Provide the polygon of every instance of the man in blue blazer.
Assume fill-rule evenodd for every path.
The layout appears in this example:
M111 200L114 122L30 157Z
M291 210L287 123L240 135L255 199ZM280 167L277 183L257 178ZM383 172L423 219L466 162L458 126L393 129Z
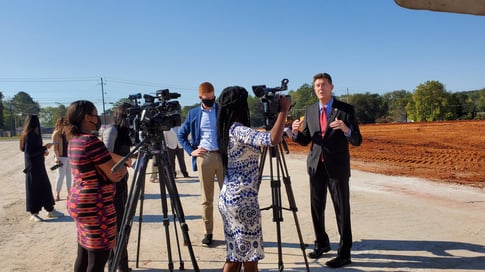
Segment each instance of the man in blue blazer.
M178 139L183 148L192 158L192 166L193 170L198 172L201 187L202 209L202 216L205 227L205 234L201 244L209 246L212 242L213 236L213 223L214 181L216 176L220 189L223 183L223 166L221 156L219 152L217 128L217 116L218 106L215 102L215 93L213 85L207 81L199 85L199 99L201 99L201 105L189 111L183 124L182 125L178 134Z
M308 254L308 258L320 258L322 254L330 250L330 241L325 229L325 210L327 195L327 187L330 192L335 211L340 239L337 257L327 262L326 265L334 268L343 266L351 263L350 252L352 244L349 191L350 165L349 143L355 146L361 145L362 139L353 106L335 99L332 95L333 85L331 76L326 73L319 73L313 77L314 94L318 97L319 102L309 106L306 110L304 120L295 120L292 125L293 141L305 146L311 143L311 148L307 158L307 169L310 179L311 214L316 238L314 250Z

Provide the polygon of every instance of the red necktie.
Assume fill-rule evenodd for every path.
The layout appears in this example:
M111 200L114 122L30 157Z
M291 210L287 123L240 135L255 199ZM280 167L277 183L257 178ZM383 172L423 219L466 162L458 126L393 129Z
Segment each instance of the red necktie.
M322 111L320 117L321 134L322 138L322 140L325 134L327 123L327 118L326 111L325 107L322 107ZM324 160L323 153L323 149L320 158L323 163Z
M320 117L320 119L321 133L323 139L326 130L327 122L327 118L326 111L325 107L322 107L322 111Z

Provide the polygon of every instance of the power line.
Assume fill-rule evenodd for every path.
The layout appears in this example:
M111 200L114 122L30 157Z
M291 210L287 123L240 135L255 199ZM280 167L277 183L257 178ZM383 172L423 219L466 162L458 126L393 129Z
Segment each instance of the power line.
M111 90L116 91L118 85L125 85L124 90L128 85L134 94L136 92L151 94L157 90L167 88L174 92L178 92L182 94L187 94L195 100L197 100L198 86L186 86L174 84L127 79L123 79L112 77L103 77L103 84L107 92L103 90L102 96L98 98L92 94L98 93L97 88L93 88L95 84L98 86L100 77L89 76L83 77L75 77L14 77L0 77L0 85L5 84L15 84L17 89L30 89L24 92L29 94L36 93L32 89L39 89L40 86L47 87L51 89L48 93L57 92L52 90L58 90L60 85L63 89L70 89L70 92L61 91L62 95L68 94L71 96L59 97L41 97L37 96L35 100L41 104L49 103L50 104L62 102L62 104L69 104L70 102L78 99L80 94L87 94L87 91L92 92L90 102L100 105L104 104L105 97L103 98L104 95L111 92ZM87 87L77 88L75 84L80 83L88 83L93 83L93 87ZM38 86L34 87L30 87L26 84L37 84ZM140 89L147 89L149 88L153 90L137 90ZM42 96L47 93L44 89ZM72 91L73 88L77 90Z
M35 83L43 83L62 82L82 82L97 81L97 78L91 77L86 78L82 77L84 78L0 78L0 82L14 82Z
M179 90L192 91L196 92L199 88L196 86L183 86L176 84L165 83L153 82L141 81L133 80L119 79L108 77L104 77L104 81L108 83L110 82L128 85L135 86L145 86L159 88L159 89L164 88L174 89Z

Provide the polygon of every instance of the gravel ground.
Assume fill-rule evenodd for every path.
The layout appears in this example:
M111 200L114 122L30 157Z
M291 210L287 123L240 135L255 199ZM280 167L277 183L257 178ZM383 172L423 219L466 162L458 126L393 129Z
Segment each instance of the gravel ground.
M353 236L352 264L344 268L331 270L338 271L485 271L485 189L443 184L415 178L379 175L353 170L351 181L351 197ZM23 167L23 154L18 150L18 141L0 142L0 186L5 189L0 191L0 198L2 205L0 209L0 271L71 271L76 254L76 228L70 216L37 223L29 222L29 216L25 211L25 195ZM131 267L136 271L165 271L169 266L167 247L167 232L171 242L171 252L174 270L179 270L181 264L177 248L174 228L176 224L179 239L182 235L178 224L170 223L166 232L162 222L159 184L146 182L142 224L138 223L139 211L136 216L128 246ZM301 246L312 244L314 240L309 208L308 185L304 155L285 155L293 191L288 194L283 183L280 187L282 206L288 208L288 198L294 198L298 209L294 212L285 210L280 224L281 242L281 261L285 271L305 271L305 261ZM190 172L191 178L175 179L185 216L181 220L187 223L189 230L187 234L191 241L195 259L190 258L188 248L182 245L180 250L184 268L189 271L197 264L201 271L219 271L224 262L225 246L220 217L217 210L213 246L205 247L200 244L203 234L200 212L200 190L196 173ZM280 261L278 257L277 228L271 209L263 212L263 227L266 257L259 265L261 271L278 271ZM326 269L325 262L335 256L338 243L338 236L333 209L329 200L327 224L333 250L318 260L307 260L311 271ZM261 207L272 206L269 166L267 161L260 194ZM55 208L67 214L65 204L65 191ZM53 165L53 157L51 153L46 160L48 166ZM55 172L49 171L52 184L55 180ZM139 246L139 255L137 259L137 246Z

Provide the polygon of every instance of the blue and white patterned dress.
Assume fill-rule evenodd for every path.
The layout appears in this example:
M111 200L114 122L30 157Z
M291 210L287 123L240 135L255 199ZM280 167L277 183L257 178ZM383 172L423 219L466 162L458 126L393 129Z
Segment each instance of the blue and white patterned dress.
M258 261L264 258L263 244L261 221L261 214L258 199L259 163L261 152L261 146L270 146L270 136L269 132L262 132L246 127L239 123L234 123L229 130L228 157L228 164L226 173L224 179L224 183L219 196L219 210L223 219L225 236L227 244L227 261L238 262Z

